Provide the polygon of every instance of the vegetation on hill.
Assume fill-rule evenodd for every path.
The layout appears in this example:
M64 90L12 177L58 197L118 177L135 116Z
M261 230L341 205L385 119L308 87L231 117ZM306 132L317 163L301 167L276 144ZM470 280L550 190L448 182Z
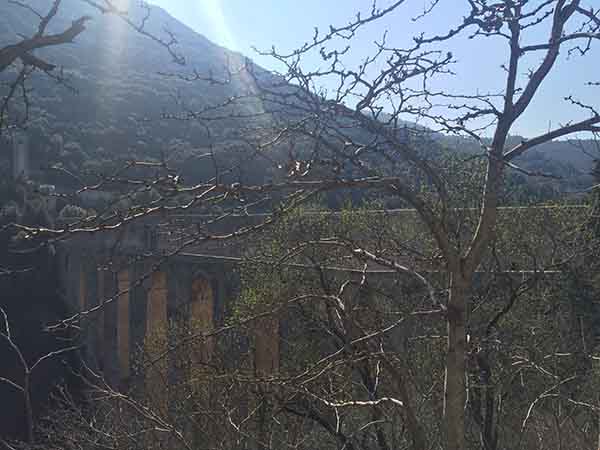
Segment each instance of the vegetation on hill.
M92 7L79 0L67 0L51 23L56 30L66 27L76 18L90 13L92 19L73 45L39 50L39 55L61 66L60 83L38 71L30 75L29 121L26 132L29 137L32 166L41 180L57 184L73 184L73 178L56 169L65 169L92 184L102 174L109 174L129 160L166 160L189 181L201 180L210 168L203 156L212 149L220 165L227 166L240 159L240 152L248 151L243 143L279 114L293 114L293 107L257 99L255 79L270 79L268 73L241 55L218 46L175 20L158 7L151 7L145 32L162 37L166 28L177 37L176 53L186 58L183 69L162 46L153 43L115 16L97 14ZM579 141L580 149L573 150L569 141L555 141L541 146L524 156L521 162L528 170L546 173L555 177L543 180L551 191L579 191L590 184L589 165L595 150L591 141ZM0 44L12 42L17 36L31 34L35 28L34 16L6 1L0 7ZM260 181L272 168L272 161L249 157L233 176L248 181ZM433 139L460 153L481 154L481 145L468 138L437 135ZM0 157L4 173L8 174L10 151L6 140ZM25 105L16 100L10 109L15 121L22 117ZM130 13L133 21L138 24L146 11L134 6ZM16 66L2 73L2 79L9 80L17 74ZM290 155L270 155L271 159L282 160ZM33 6L41 7L46 2L39 0ZM250 68L253 75L243 75ZM415 127L409 122L403 122L408 127Z

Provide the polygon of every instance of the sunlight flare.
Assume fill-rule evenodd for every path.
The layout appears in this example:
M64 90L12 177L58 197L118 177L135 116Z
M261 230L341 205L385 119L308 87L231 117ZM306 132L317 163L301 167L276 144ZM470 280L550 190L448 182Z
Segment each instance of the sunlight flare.
M218 41L222 43L222 45L231 50L236 50L237 48L236 42L226 21L221 0L203 0L201 3L205 14L209 19L216 33Z

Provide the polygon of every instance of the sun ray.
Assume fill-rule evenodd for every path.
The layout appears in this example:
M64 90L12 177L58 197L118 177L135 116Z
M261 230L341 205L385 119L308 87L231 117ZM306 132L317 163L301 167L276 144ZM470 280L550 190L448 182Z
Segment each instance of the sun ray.
M218 42L225 47L232 50L237 50L237 44L224 15L221 0L203 0L202 4L204 12L209 19L213 28L216 33Z
M222 0L203 0L201 3L203 12L209 20L216 41L221 45L229 50L238 52L241 50L235 36L227 22L223 9L223 4ZM232 79L232 84L237 88L238 93L248 94L257 92L256 84L252 76L242 70L239 74ZM252 114L260 114L265 112L264 104L260 98L256 97L253 99L247 99L244 103L244 107L250 110ZM244 57L239 57L229 58L227 62L232 65L233 72L237 73L240 66L244 64Z

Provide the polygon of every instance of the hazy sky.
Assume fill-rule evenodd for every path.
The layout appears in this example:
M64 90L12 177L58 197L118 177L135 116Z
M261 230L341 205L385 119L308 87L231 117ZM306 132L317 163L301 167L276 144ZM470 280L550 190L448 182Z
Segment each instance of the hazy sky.
M278 69L273 59L258 56L251 47L269 50L273 44L280 50L292 50L313 37L314 26L326 31L331 24L340 25L345 23L361 10L366 14L373 0L151 0L175 17L214 42L250 57L267 69ZM584 112L565 103L563 97L572 94L591 103L600 104L600 88L584 87L587 81L600 81L599 67L600 53L599 49L583 58L573 57L567 61L565 50L560 63L534 102L530 111L518 123L515 131L526 136L546 131L550 127L575 119L587 118ZM465 37L457 40L443 50L451 49L458 62L453 69L458 76L441 78L438 88L455 93L470 93L500 91L504 76L499 66L507 60L507 45L500 39L470 40ZM427 34L448 30L449 26L457 25L466 9L460 8L467 0L442 0L437 12L425 21L413 22L409 19L423 9L432 0L412 0L412 9L404 8L364 30L354 42L352 52L347 58L347 64L355 66L373 49L373 41L380 40L384 30L388 30L388 43L393 44L410 44L412 36L422 31ZM544 41L543 29L524 37L525 42ZM379 0L380 7L390 4L390 0ZM529 66L523 66L521 71L526 72ZM317 63L315 59L308 63Z

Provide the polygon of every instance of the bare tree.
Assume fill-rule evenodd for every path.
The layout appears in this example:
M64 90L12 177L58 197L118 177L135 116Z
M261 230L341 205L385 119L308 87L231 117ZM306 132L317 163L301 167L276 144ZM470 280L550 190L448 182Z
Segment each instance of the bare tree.
M63 354L77 350L77 346L69 346L42 356L31 364L27 362L26 358L15 341L13 339L11 335L11 330L6 312L0 306L0 312L3 318L4 331L0 332L0 336L16 355L18 357L23 373L23 384L0 376L0 381L7 384L22 393L26 418L27 440L29 444L34 444L34 413L31 396L31 379L33 371L45 361Z
M143 218L187 211L214 212L218 206L220 213L200 217L195 226L178 230L183 238L156 262L140 283L167 258L206 242L222 242L269 229L294 208L319 196L337 190L384 193L415 213L414 224L427 232L425 252L398 236L388 238L411 257L405 261L369 240L331 236L300 243L289 252L296 257L299 247L334 248L355 263L348 271L359 277L328 283L319 264L291 261L317 271L318 290L305 295L276 291L295 304L309 299L324 306L326 320L316 319L350 359L355 371L335 373L337 378L358 376L369 395L368 399L347 398L353 391L344 389L342 400L330 391L318 396L308 389L296 389L289 397L264 394L264 399L289 414L318 423L340 448L359 448L358 430L344 431L339 420L341 410L369 410L369 422L356 427L373 429L377 448L392 448L382 425L395 408L403 408L412 447L427 449L427 438L410 385L405 363L381 354L378 340L389 328L360 330L365 325L347 305L365 292L370 267L386 268L398 277L413 278L426 292L429 310L407 313L417 316L443 315L446 329L444 351L443 446L449 450L467 449L468 402L480 402L473 419L481 430L480 439L485 449L497 449L492 389L486 351L469 347L468 314L476 293L478 271L494 261L507 169L518 169L517 157L552 139L599 131L600 116L595 106L565 95L570 103L582 108L582 118L509 147L509 135L557 64L562 50L587 58L600 35L600 20L596 11L579 0L501 1L466 0L468 14L450 29L416 36L408 47L390 46L386 34L359 66L352 68L344 61L363 28L390 18L403 18L403 8L413 2L400 0L378 9L376 2L368 14L322 33L316 30L313 39L291 53L267 52L287 69L280 77L265 73L249 63L227 74L253 80L246 93L200 111L188 111L178 119L199 120L211 139L217 123L230 119L255 122L238 130L235 145L247 152L241 163L221 165L212 146L206 154L215 171L197 184L184 185L167 161L131 162L87 191L112 182L131 190L119 198L133 198L135 193L154 190L159 198L119 210L110 209L59 229L17 226L27 237L56 242L69 237L122 228ZM437 91L429 86L438 76L450 74L455 57L446 49L464 34L476 39L503 39L507 44L504 85L501 92L491 95ZM404 121L420 119L437 132L456 133L478 141L486 167L473 192L452 181L453 168L440 161L440 151L430 130L406 126ZM232 175L250 159L261 157L278 167L278 176L268 183L246 183ZM493 311L485 329L493 330L519 297L529 292L539 270L533 256L532 278L510 285L506 311ZM227 217L259 209L274 213L228 232L213 231ZM65 320L62 325L72 325L115 302L123 291ZM265 110L244 114L230 108L233 104L257 96ZM468 361L477 368L482 387L478 398L466 396L477 391L468 387ZM389 396L377 394L383 372L391 384L399 383ZM305 58L315 53L320 59L320 69L303 68ZM240 435L251 420L226 418ZM181 340L205 339L230 328L201 332ZM539 398L546 398L572 379L564 376ZM425 21L443 2L436 1L414 20ZM264 429L247 433L266 448ZM547 32L539 43L525 39L534 30ZM522 76L531 55L542 59ZM215 82L215 78L196 74L186 79ZM331 359L326 354L315 366L328 365ZM172 348L159 353L156 359L165 358ZM269 310L258 313L260 317L275 313ZM265 381L254 375L249 383Z
M584 117L508 148L508 139L515 123L528 109L539 90L558 63L561 51L585 57L600 36L600 20L594 8L579 1L467 1L468 15L453 27L431 35L424 33L415 37L413 46L404 48L389 46L385 36L377 45L377 52L364 58L361 66L349 68L344 59L361 29L385 17L402 21L403 9L410 2L401 0L380 8L375 5L367 16L359 15L345 26L333 27L323 33L316 30L313 39L294 51L285 54L273 50L267 53L286 66L285 81L299 87L299 91L285 95L265 86L262 92L265 100L296 113L297 117L282 126L280 140L299 134L314 143L314 152L297 163L311 169L301 174L310 177L314 172L321 185L347 186L355 183L384 189L412 206L435 240L449 278L446 318L448 329L444 407L446 448L453 450L465 449L466 362L467 348L467 310L476 272L494 240L507 168L514 167L516 158L542 143L581 132L596 133L600 131L600 115L594 106L575 99L565 92L568 101L581 107ZM476 228L462 231L442 174L433 161L408 142L401 130L401 119L422 118L443 131L464 134L479 141L487 161L486 175L481 187ZM435 75L450 71L453 55L435 47L451 48L452 40L464 34L475 39L503 39L506 43L504 88L497 95L457 94L429 89ZM400 163L392 170L384 169L375 162L378 155L395 155ZM344 175L324 178L318 174L319 169L333 161ZM322 64L316 69L303 69L304 56L320 54ZM381 256L358 250L368 260L393 267L395 263ZM531 42L531 31L546 30L544 40ZM430 8L414 20L423 20L443 2L433 2ZM335 87L321 97L319 93L307 94L326 84ZM427 179L432 190L423 195L419 180ZM360 139L350 131L360 129L371 132ZM530 68L531 55L541 61Z

